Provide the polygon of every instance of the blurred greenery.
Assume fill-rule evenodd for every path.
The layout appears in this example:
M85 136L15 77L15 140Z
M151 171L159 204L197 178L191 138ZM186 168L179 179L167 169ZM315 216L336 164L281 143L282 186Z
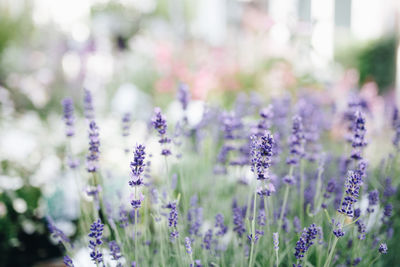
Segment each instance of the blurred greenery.
M396 69L396 38L392 34L381 38L364 43L356 43L353 45L340 48L336 52L336 60L343 64L344 66L358 69L360 77L359 78L359 84L361 85L369 81L375 81L379 88L380 93L387 91L394 85Z

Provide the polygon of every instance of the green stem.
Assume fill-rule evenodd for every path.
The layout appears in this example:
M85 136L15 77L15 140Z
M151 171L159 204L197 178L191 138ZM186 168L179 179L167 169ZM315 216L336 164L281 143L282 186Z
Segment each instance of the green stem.
M304 193L305 189L304 172L304 162L302 159L300 162L300 203L299 201L300 209L300 217L301 225L304 225Z
M274 251L277 253L275 253L276 255L276 267L279 267L279 250L278 249Z
M282 222L284 214L286 207L288 197L289 193L290 186L287 184L285 189L284 198L281 211L278 223L278 230L277 228L278 232L279 232L282 226Z
M253 217L251 225L251 236L252 234L251 247L249 263L249 267L252 267L253 265L253 257L255 241L255 228L256 210L256 200L257 194L255 191L254 195L253 206Z
M330 251L327 259L324 265L324 267L329 267L332 257L334 253L335 249L338 239L335 235L331 250Z

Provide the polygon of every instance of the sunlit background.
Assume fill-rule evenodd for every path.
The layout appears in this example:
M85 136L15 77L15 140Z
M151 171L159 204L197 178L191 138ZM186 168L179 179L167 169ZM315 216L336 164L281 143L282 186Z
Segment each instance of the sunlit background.
M378 119L373 127L378 133L384 122L378 118L385 116L385 104L400 100L400 72L400 1L392 0L159 0L0 0L0 159L1 163L0 190L0 251L9 251L8 255L0 252L0 262L6 262L17 255L24 254L26 258L25 267L60 255L59 250L48 240L43 217L49 212L61 222L66 232L73 233L75 227L70 221L77 217L76 206L64 203L78 201L70 195L61 193L74 185L67 179L58 179L65 175L62 154L64 136L60 100L69 95L80 104L85 87L92 91L107 154L102 160L117 170L115 175L125 175L127 167L122 150L114 145L120 129L120 121L114 120L126 112L133 113L135 134L128 143L133 144L146 134L146 121L150 117L154 106L162 106L173 121L181 117L179 106L175 98L178 83L183 82L189 85L193 101L189 108L189 124L194 125L200 121L205 101L229 107L240 93L258 92L263 99L295 93L301 88L318 93L326 103L335 102L339 108L346 105L345 95L351 90L360 90L361 94L373 104L373 112ZM86 140L82 138L72 145L77 154L86 151ZM77 124L77 131L87 136L84 122Z

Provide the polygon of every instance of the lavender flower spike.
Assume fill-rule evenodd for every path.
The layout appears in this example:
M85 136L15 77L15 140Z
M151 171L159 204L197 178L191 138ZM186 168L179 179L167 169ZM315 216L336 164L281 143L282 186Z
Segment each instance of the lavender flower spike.
M100 246L101 246L103 242L102 239L104 225L102 224L100 219L99 219L93 223L90 228L90 233L87 235L92 239L90 240L89 241L89 247L92 251L91 250L90 256L92 260L96 264L103 262L103 256L100 250Z
M313 240L315 239L318 232L317 228L315 224L311 224L308 228L304 228L304 229L298 242L296 243L295 252L294 254L297 259L300 260L303 258L305 254L311 246L312 245L314 244Z
M289 149L290 155L287 159L287 164L292 165L297 165L299 162L300 158L304 156L304 146L305 138L304 134L302 121L301 117L297 115L293 117L292 133L288 141L289 141Z
M96 121L91 121L89 125L89 153L87 156L87 171L90 172L97 172L98 168L98 162L100 150L99 151L100 143L99 136L98 127L95 122Z
M139 144L135 147L134 154L134 158L132 162L130 163L131 171L129 184L131 187L143 185L143 177L142 177L144 170L145 165L146 167L145 160L145 146Z
M362 180L360 175L359 172L357 172L349 171L347 179L345 185L346 190L345 191L346 196L344 198L338 211L339 212L348 216L349 217L353 217L354 215L354 203L356 203L359 196L359 191L362 184Z
M72 259L67 255L65 255L63 261L66 266L67 267L74 267L74 265Z
M189 237L185 237L185 243L186 251L190 256L192 253L191 241Z
M190 94L188 85L184 83L180 83L178 87L177 98L181 104L184 111L188 109L187 108L190 98Z
M154 115L152 119L152 124L154 128L158 133L160 137L159 142L161 145L165 145L171 142L171 141L170 137L169 139L166 133L167 129L167 124L165 116L161 113L161 109L157 107L154 111ZM171 151L167 148L163 148L161 154L165 156L167 156L171 155Z
M75 136L74 135L74 111L73 100L70 98L66 98L62 100L63 110L64 115L63 117L65 122L66 128L66 136L69 137Z
M387 254L388 249L386 243L381 243L378 250L379 252L379 253L383 254Z
M90 91L86 89L84 89L84 115L86 119L90 121L94 119L94 110L92 100L92 96Z
M279 234L280 233L276 232L274 233L273 234L273 240L274 250L279 250Z

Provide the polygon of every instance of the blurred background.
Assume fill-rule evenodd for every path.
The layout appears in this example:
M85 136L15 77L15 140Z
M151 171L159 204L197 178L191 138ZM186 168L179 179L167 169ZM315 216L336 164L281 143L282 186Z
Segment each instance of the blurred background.
M76 205L67 205L77 200L63 192L72 186L65 178L64 139L60 100L67 96L72 96L76 103L82 103L83 88L89 88L93 94L103 136L113 136L120 128L116 119L126 112L132 112L134 120L148 119L155 105L168 109L168 117L177 117L175 96L178 82L188 83L194 103L190 109L190 123L194 124L200 120L204 100L230 107L239 93L256 92L265 100L281 95L294 94L300 89L318 93L326 101L346 105L346 94L352 90L357 90L374 105L376 114L383 114L384 103L400 102L400 63L400 0L204 0L200 1L178 0L0 0L0 228L0 265L9 266L10 262L22 266L29 266L60 255L60 250L48 238L44 216L49 213L60 222L65 232L74 234L74 224L69 222L77 217ZM77 153L84 153L87 144L84 137L73 146ZM106 160L113 166L118 166L119 153L112 151ZM136 123L137 135L143 134L146 125ZM85 124L77 125L82 136L86 136ZM105 147L112 148L112 142L105 141ZM77 104L78 112L82 112L81 104Z

